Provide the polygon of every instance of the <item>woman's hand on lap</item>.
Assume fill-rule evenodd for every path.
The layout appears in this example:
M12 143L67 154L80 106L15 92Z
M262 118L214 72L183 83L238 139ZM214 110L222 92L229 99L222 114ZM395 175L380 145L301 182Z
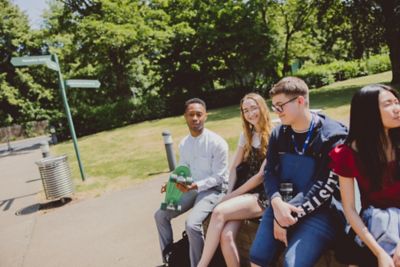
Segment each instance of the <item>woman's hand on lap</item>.
M395 267L400 267L400 243L398 243L396 248L395 251L394 256L393 254L393 259Z

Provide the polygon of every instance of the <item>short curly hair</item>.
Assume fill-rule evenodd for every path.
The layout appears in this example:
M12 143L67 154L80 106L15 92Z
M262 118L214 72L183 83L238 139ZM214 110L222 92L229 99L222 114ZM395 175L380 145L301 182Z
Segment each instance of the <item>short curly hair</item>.
M192 98L188 100L185 103L184 107L184 111L185 113L187 109L190 104L195 104L193 103L201 104L204 108L206 111L206 104L202 99L198 98Z

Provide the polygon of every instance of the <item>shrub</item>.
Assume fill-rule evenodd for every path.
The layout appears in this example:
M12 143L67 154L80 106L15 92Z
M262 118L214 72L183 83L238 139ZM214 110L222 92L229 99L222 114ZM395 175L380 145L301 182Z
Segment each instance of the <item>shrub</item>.
M338 81L382 72L390 70L391 66L389 57L388 54L376 55L364 60L342 61L335 61L331 63L322 65L305 64L295 75L303 79L304 79L310 88L317 88Z
M363 76L369 74L366 70L365 65L363 62L356 60L352 61L335 61L329 64L327 64L327 66L331 71L334 75L335 81L339 81L344 80L355 77Z
M321 66L311 66L306 68L302 68L300 71L296 73L296 75L304 80L310 88L317 88L322 86L327 85L335 81L334 76L331 70L327 67L323 65Z
M374 74L383 72L391 70L391 65L389 56L386 54L382 55L375 55L366 60L365 64L369 74Z

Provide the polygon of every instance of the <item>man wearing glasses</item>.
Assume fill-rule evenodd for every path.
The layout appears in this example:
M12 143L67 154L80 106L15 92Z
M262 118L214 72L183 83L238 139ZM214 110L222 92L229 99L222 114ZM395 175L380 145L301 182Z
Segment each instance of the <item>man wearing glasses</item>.
M325 250L332 244L337 230L343 223L335 206L334 194L338 192L337 187L338 183L337 179L329 169L329 151L346 138L347 130L345 126L328 118L324 115L311 112L309 108L309 89L303 80L295 77L286 77L273 86L270 92L272 100L272 109L279 117L282 124L274 129L271 136L267 153L267 163L264 175L264 185L271 204L264 214L250 252L250 259L253 266L269 266L275 263L280 252L284 251L284 266L314 266Z

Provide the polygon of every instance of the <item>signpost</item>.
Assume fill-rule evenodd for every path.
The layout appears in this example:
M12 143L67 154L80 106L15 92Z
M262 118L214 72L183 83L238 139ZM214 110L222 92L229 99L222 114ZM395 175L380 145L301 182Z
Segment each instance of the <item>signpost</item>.
M100 86L100 82L97 80L67 80L66 79L65 84L67 87L68 88L99 88Z
M76 136L73 122L66 94L66 88L100 88L100 82L96 80L70 80L64 81L62 75L59 64L58 60L57 55L44 55L42 56L34 56L14 57L10 60L12 64L17 67L23 66L40 65L44 65L48 68L54 71L57 71L58 77L59 87L62 98L66 114L75 151L79 167L82 180L85 181L85 174L83 166L81 161L79 149Z
M54 70L55 71L59 71L59 66L53 61L52 60L51 55L47 55L43 56L32 56L18 57L14 57L11 59L11 63L15 66L21 66L40 65L45 65L50 69Z
M11 60L12 65L17 66L27 66L32 65L45 64L50 61L52 61L51 56L52 55L46 55L42 56L31 56L17 57L13 57Z

